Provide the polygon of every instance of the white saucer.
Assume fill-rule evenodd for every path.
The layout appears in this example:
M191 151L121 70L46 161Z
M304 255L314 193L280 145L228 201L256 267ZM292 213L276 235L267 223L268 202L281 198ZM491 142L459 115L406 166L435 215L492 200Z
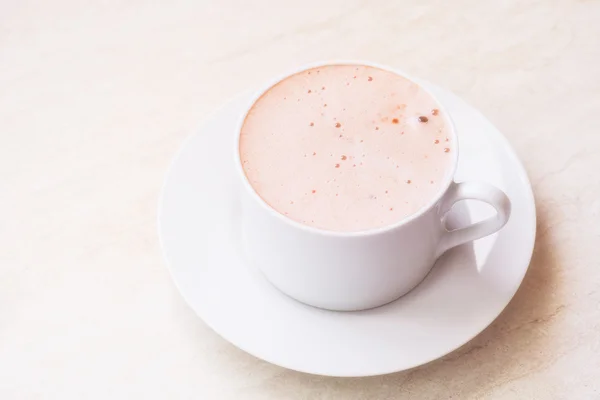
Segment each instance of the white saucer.
M187 140L172 165L165 183L159 208L159 233L165 257L174 281L187 302L206 323L225 339L254 356L287 368L314 374L336 376L370 376L405 370L434 360L458 348L486 328L508 304L519 286L529 265L535 238L535 205L529 181L522 166L504 137L478 112L453 94L424 82L452 114L459 136L460 159L457 180L483 180L498 186L508 194L513 206L511 219L500 233L452 250L443 256L426 279L409 294L386 306L362 312L332 312L306 306L287 297L270 285L260 273L246 264L240 250L238 197L233 160L235 128L239 117L251 99L249 95L240 96L212 116L199 131ZM491 212L479 203L463 202L453 217L459 225L470 219L479 220Z

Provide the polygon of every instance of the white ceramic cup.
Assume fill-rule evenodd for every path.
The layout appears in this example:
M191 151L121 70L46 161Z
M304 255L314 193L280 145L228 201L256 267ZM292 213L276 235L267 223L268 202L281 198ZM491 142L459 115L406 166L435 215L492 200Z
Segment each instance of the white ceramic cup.
M322 230L299 223L277 212L258 195L248 180L242 167L239 149L239 134L247 113L242 116L238 130L235 150L237 169L241 186L243 248L248 260L261 270L268 280L282 292L303 303L324 309L346 311L367 309L383 305L397 299L418 285L430 271L438 257L451 248L491 234L502 228L509 219L511 206L508 197L498 188L482 182L454 182L453 178L458 162L458 142L454 125L443 105L429 92L430 97L437 101L440 112L447 120L454 145L453 162L440 190L421 210L389 226L358 232L338 232ZM448 231L445 226L445 215L456 202L468 199L481 200L496 209L496 215L488 219L457 230ZM390 71L411 80L406 74L386 67L363 62L330 62L306 66L273 82L255 96L248 110L260 96L277 83L293 74L318 66L331 65L366 65Z

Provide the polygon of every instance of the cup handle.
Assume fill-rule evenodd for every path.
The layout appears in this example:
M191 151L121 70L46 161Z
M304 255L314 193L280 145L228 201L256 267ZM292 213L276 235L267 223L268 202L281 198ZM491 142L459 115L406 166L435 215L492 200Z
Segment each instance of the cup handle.
M505 193L499 189L487 183L475 182L453 182L445 195L441 205L440 210L443 215L441 222L444 232L440 241L436 257L438 257L451 248L489 235L501 229L507 222L510 216L511 210L511 204L509 199ZM468 199L479 200L491 205L496 211L496 215L463 228L448 231L445 226L446 214L455 203Z

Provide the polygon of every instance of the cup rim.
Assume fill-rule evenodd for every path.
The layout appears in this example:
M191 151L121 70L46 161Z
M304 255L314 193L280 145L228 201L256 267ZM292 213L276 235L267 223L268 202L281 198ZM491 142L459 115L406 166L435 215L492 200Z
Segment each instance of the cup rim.
M236 127L235 152L236 169L241 176L243 185L253 199L258 202L263 209L279 220L293 228L299 229L305 232L330 237L360 237L373 236L397 230L417 219L430 210L440 201L454 181L454 177L457 168L459 151L458 140L455 126L450 114L444 105L431 91L409 75L398 69L372 62L356 60L333 60L305 64L271 80L258 91L252 98L241 117ZM271 88L289 77L310 69L337 65L366 66L376 68L396 74L416 84L430 96L435 102L445 118L450 128L450 135L454 143L454 147L452 163L446 175L444 184L440 186L435 196L417 211L391 224L375 228L357 231L336 231L318 228L303 224L290 218L279 212L266 202L255 190L244 171L239 150L240 144L241 131L248 114L256 102Z

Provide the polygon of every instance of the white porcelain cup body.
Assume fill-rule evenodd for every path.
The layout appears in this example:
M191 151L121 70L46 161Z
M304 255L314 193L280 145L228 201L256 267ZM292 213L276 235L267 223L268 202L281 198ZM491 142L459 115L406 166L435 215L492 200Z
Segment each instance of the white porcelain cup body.
M241 118L234 149L241 190L242 216L242 237L244 252L249 262L253 263L275 287L296 300L320 308L344 311L368 309L386 304L407 293L421 282L432 268L437 258L450 248L494 233L505 225L510 215L510 200L500 189L483 182L454 182L453 178L459 156L457 134L450 116L438 100L441 115L448 120L454 145L453 163L448 172L445 183L435 197L418 212L390 226L361 232L337 232L321 230L298 223L275 211L256 193L246 177L241 164L239 148L239 135L246 113ZM454 231L445 229L445 215L455 202L467 199L482 200L495 208L496 214L488 219ZM340 61L306 66L276 80L258 93L248 108L267 90L278 82L295 73L318 66L329 65L367 65L387 70L411 80L406 74L390 68L370 63Z

